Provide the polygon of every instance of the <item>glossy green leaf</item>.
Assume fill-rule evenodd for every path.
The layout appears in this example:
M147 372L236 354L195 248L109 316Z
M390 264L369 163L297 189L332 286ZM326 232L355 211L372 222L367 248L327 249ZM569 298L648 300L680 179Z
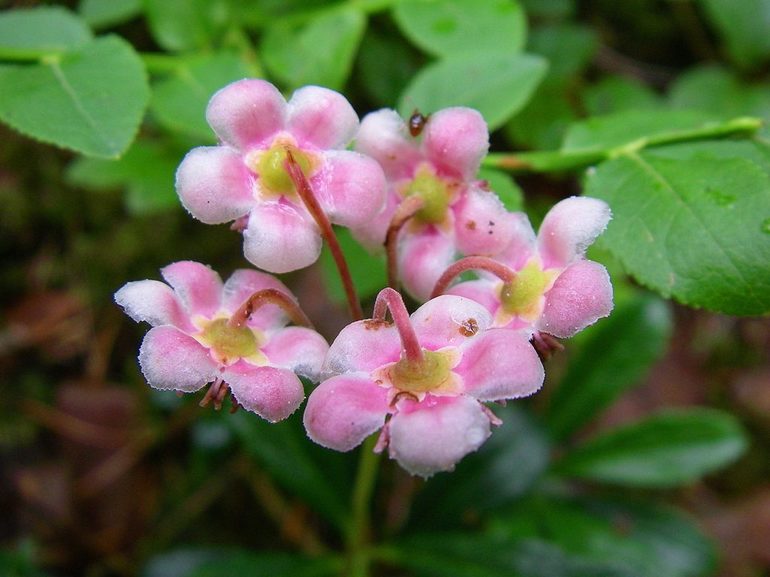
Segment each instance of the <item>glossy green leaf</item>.
M227 0L143 0L150 30L154 38L160 46L169 51L188 51L202 48L210 45L217 30L221 29L227 22L229 9Z
M422 57L415 49L397 37L383 33L370 26L366 33L360 47L356 69L353 79L378 106L392 108L397 101L402 89L417 72L421 66Z
M310 84L320 85L335 89L342 89L351 71L355 55L366 26L366 18L362 12L353 8L344 9L331 9L320 13L306 24L299 25L288 22L279 22L267 29L261 45L261 55L269 72L292 88Z
M508 211L521 211L523 207L523 192L516 182L506 173L502 171L489 168L482 167L477 175L479 179L487 182L488 186L500 199Z
M357 242L346 228L338 228L335 232L348 264L359 299L366 300L373 297L383 288L387 285L386 261L384 251L381 250L377 253L370 253ZM328 247L325 244L320 258L321 268L326 289L333 300L339 303L346 303L346 297L338 271Z
M770 4L770 0L698 0L704 6L706 14L723 39L726 49L735 62L746 67L752 67L767 61L770 57Z
M484 116L491 130L498 128L526 104L548 68L546 62L540 57L524 54L513 55L496 52L482 53L475 52L467 54L457 55L436 62L424 68L406 88L400 99L399 109L406 118L415 107L427 113L451 106L467 106L479 110Z
M598 47L598 40L594 31L588 27L572 23L547 24L532 31L527 47L528 51L546 58L549 63L548 77L546 81L565 81L574 77L585 69L590 63Z
M52 6L27 9L10 10L0 14L0 56L12 58L34 58L80 48L92 41L92 34L85 22L64 8Z
M770 203L770 157L766 146L747 142L721 141L683 144L623 155L602 164L594 171L589 171L586 181L586 195L600 198L610 203L614 216L603 237L606 246L638 281L667 297L672 297L685 304L737 315L759 315L770 310Z
M586 424L626 390L637 384L653 364L665 352L670 335L672 322L669 308L660 299L643 294L615 309L610 316L587 330L577 354L570 362L566 373L551 399L546 416L546 423L554 438L563 439Z
M524 45L526 36L526 21L524 13L516 0L440 0L429 2L422 0L407 0L396 3L394 11L394 17L400 29L409 40L427 52L440 56L444 56L466 52L470 49L481 51L497 51L513 54L521 51Z
M85 45L81 50L49 58L36 65L0 65L0 86L14 86L13 90L0 90L0 119L22 133L42 141L97 157L117 157L127 149L134 137L142 118L149 96L146 76L142 62L132 47L124 40L115 36L105 36Z
M731 463L745 451L747 444L745 433L737 419L730 414L712 409L697 409L664 411L636 423L618 428L602 434L570 452L554 468L561 475L623 485L642 487L672 487L687 484Z
M143 8L142 0L81 0L78 6L78 11L88 24L95 28L104 28L120 24L140 14Z
M151 114L167 129L194 137L202 143L214 143L216 138L205 117L206 108L211 97L214 93L229 83L252 75L252 70L238 55L227 53L217 53L209 55L203 55L181 61L171 76L160 81L154 87L150 108Z
M661 108L664 104L661 98L651 89L641 82L618 76L606 76L596 83L585 88L582 95L584 104L589 114L593 116L606 115L631 109L646 110ZM700 109L698 106L683 106L682 108ZM729 117L739 116L736 114Z

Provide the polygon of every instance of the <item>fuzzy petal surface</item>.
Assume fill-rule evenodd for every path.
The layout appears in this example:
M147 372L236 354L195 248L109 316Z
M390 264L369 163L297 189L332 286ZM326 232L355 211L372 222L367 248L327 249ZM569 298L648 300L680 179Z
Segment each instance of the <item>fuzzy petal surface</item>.
M383 426L385 417L388 411L387 391L373 383L366 375L360 373L333 377L323 382L310 394L304 414L304 423L309 438L322 446L340 451L348 451L360 444L363 440Z
M416 310L411 316L411 321L418 339L423 347L432 350L448 346L458 346L465 343L470 339L480 337L483 331L491 325L492 319L488 311L480 304L462 297L450 295L442 295L428 301Z
M161 269L162 276L174 290L185 308L190 315L202 315L210 318L218 311L221 305L221 298L223 285L220 276L208 266L194 261L180 261L169 265Z
M195 218L207 224L220 224L234 220L248 213L255 202L252 193L252 183L253 177L243 162L241 155L234 149L222 146L214 147L198 147L189 151L176 171L176 190L184 207Z
M319 176L312 181L318 199L331 222L348 227L364 227L383 210L385 202L386 182L384 174L378 163L372 159L359 153L348 151L331 151L325 155L324 168Z
M317 86L306 86L295 91L288 104L287 117L287 128L297 140L299 145L303 147L307 144L319 149L336 148L344 148L352 139L358 129L359 123L358 117L347 99L341 94L335 91Z
M562 272L550 290L546 293L544 310L537 324L537 329L560 338L570 337L586 327L594 323L600 318L608 316L613 307L613 291L609 275L605 267L598 263L587 260L579 260Z
M155 388L165 390L175 390L185 392L195 392L218 377L218 368L216 363L211 357L208 350L192 337L171 326L159 326L151 329L145 337L140 348L139 357L140 368L148 383Z
M488 127L481 114L473 109L462 107L445 108L432 114L424 129L423 148L429 160L445 174L467 181L474 178L482 160L489 148L489 140Z
M390 421L390 431L389 454L405 469L412 474L428 477L439 471L451 471L456 463L469 453L477 450L490 435L490 421L477 400L466 396L437 398L428 396L422 403L410 403L413 410L400 410Z
M206 115L208 123L223 142L245 153L251 148L266 144L276 133L282 129L285 121L286 103L278 89L269 82L258 79L245 79L229 84L214 94L207 107Z
M244 361L240 361L224 371L222 377L229 386L234 397L245 409L255 413L271 422L276 422L284 419L291 415L299 406L304 398L304 390L298 377L291 370L267 366L256 367Z
M128 316L137 322L146 322L153 326L170 325L189 330L193 329L174 291L167 284L154 280L130 281L114 294L115 302L122 307Z
M391 190L387 190L386 195L385 206L381 212L375 216L368 222L358 227L351 227L351 234L357 241L370 251L374 251L383 249L388 229L399 201L398 196Z
M490 329L464 348L462 360L454 371L463 377L466 393L482 401L493 401L523 397L533 394L542 386L544 379L544 368L535 350L525 335L518 331L503 329Z
M230 313L235 312L250 296L259 291L269 289L275 289L293 297L291 291L280 281L271 275L251 269L238 269L228 278L224 285L222 295L222 304L224 309ZM263 330L285 324L286 315L279 306L271 304L266 304L252 312L248 325Z
M278 331L261 350L268 358L271 365L285 368L317 382L329 346L323 337L317 332L308 328L292 326Z
M315 262L321 254L322 240L315 224L295 207L287 203L263 203L254 207L250 215L246 230L244 230L244 256L257 267L272 273L283 273L307 267Z
M544 267L566 267L577 258L582 257L586 250L605 229L611 217L610 207L604 201L588 197L571 197L558 202L546 215L539 230L537 242Z
M480 304L492 315L496 313L500 306L500 302L498 292L501 282L488 279L479 279L475 280L461 282L450 287L445 294L463 297L474 301Z
M382 167L389 180L393 181L411 178L417 165L422 160L422 155L415 141L408 132L406 124L396 111L391 109L381 109L364 116L356 138L355 149L375 159Z
M455 225L457 248L466 255L481 255L490 256L498 254L510 244L517 232L518 220L515 214L508 212L496 194L476 187L470 187L460 202L455 208Z
M432 227L424 232L410 234L403 229L400 236L399 257L399 267L401 279L405 288L416 300L423 301L427 300L440 276L453 261L455 254L455 248L453 235L446 234Z
M401 353L401 343L395 326L388 324L379 324L368 320L354 322L342 329L330 347L322 371L323 377L329 377L345 373L360 372L368 373L386 364L398 361Z

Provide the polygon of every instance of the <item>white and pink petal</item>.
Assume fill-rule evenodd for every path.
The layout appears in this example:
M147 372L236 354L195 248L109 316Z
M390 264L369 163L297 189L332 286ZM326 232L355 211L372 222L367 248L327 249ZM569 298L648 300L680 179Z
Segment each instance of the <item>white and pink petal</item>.
M267 356L269 363L273 366L285 368L290 370L313 381L318 381L321 369L329 347L325 339L316 331L303 327L288 327L276 332L265 346L261 348L261 352Z
M380 109L365 116L362 121L356 138L355 149L375 159L382 167L388 179L392 182L413 177L415 169L423 157L415 141L409 134L404 120L393 109Z
M166 284L156 280L142 280L129 282L116 292L114 296L115 302L122 307L128 316L137 322L148 322L151 326L172 325L189 331L194 328L174 291Z
M299 406L304 398L304 392L301 381L291 370L269 366L254 366L242 360L224 370L222 377L228 385L233 395L240 405L271 422L276 422L284 419L291 415Z
M453 207L455 214L456 243L459 251L467 255L481 255L490 256L498 254L510 244L518 232L519 220L515 213L509 213L495 193L474 186L470 186L461 200Z
M210 318L218 311L221 305L223 284L219 275L208 266L194 261L179 261L166 266L160 271L163 277L173 289L188 313L192 315L200 315Z
M587 197L570 197L559 202L547 213L540 227L537 239L538 248L544 267L549 268L553 267L562 268L584 255L586 250L605 229L611 218L610 208L603 200Z
M401 353L401 344L398 333L394 325L388 323L365 320L352 323L343 328L331 345L327 354L322 370L322 374L324 378L346 373L359 372L369 373L382 366L399 360Z
M481 114L474 109L462 107L454 107L441 110L431 115L424 129L423 149L427 157L442 174L465 181L474 178L479 168L481 161L488 151L489 145L488 127Z
M435 350L449 346L458 346L486 330L492 324L492 318L489 312L479 303L462 297L451 295L442 295L428 301L417 309L410 317L412 325L422 346L430 350Z
M353 138L359 126L358 116L346 98L338 92L318 86L306 86L295 91L287 106L287 129L295 138L301 149L308 145L318 149L343 149Z
M401 280L406 291L417 300L424 301L428 299L441 275L453 261L455 256L455 250L454 235L445 233L431 225L420 232L412 233L406 230L402 231L400 237L398 262Z
M176 390L182 392L194 392L213 381L219 374L217 363L213 360L208 350L192 337L171 326L153 327L145 337L139 350L139 364L145 378L152 387L164 390Z

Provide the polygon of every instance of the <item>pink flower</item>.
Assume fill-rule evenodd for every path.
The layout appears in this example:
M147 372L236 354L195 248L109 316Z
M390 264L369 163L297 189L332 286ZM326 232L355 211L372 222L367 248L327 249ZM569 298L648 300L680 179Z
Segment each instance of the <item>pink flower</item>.
M297 194L295 187L285 168L289 150L309 181L320 204L332 223L348 227L362 227L381 211L385 197L385 180L381 169L375 161L355 152L344 150L358 129L358 117L342 94L312 85L296 90L288 104L273 84L257 79L245 79L228 85L213 96L207 108L207 120L222 142L221 146L195 148L188 153L177 170L176 187L183 205L196 218L207 224L217 224L236 220L244 235L244 252L247 259L260 268L275 273L287 272L308 266L319 257L322 242L317 225Z
M611 282L605 266L584 258L585 250L605 228L611 217L609 206L601 200L585 197L571 197L556 204L547 214L536 236L525 214L519 212L517 232L510 245L494 259L508 267L511 280L506 282L496 276L486 275L482 279L458 283L445 292L470 298L484 305L493 316L495 326L541 331L562 338L571 336L609 314L613 307L613 292Z
M250 297L261 291L282 294L290 305L295 299L285 286L270 275L252 270L238 270L223 284L218 274L205 265L189 260L168 265L160 271L168 284L153 280L129 282L115 294L115 300L133 320L147 322L153 327L144 338L139 355L140 367L149 384L154 388L194 392L213 382L218 388L225 382L239 404L270 421L282 420L295 411L304 398L304 391L297 374L316 380L328 347L324 339L315 331L302 327L286 327L287 318L282 309L272 303L252 310Z
M410 220L400 234L398 264L404 286L418 300L426 300L439 276L453 260L457 251L470 255L494 255L509 243L513 232L514 220L494 193L488 190L483 182L476 180L476 174L489 146L487 125L479 112L468 108L454 107L431 114L419 138L411 136L406 124L394 110L383 109L370 114L363 119L356 141L356 149L374 158L382 165L389 184L389 194L386 209L366 230L354 230L358 238L369 244L381 244L396 208L405 198L417 196L423 201L423 206Z
M480 304L464 298L445 295L427 302L409 317L401 300L402 315L389 303L396 325L375 319L356 322L344 328L331 346L323 367L326 378L309 396L303 420L309 437L323 446L341 451L349 451L382 427L378 450L388 447L390 456L410 473L428 477L436 472L451 470L462 457L478 448L490 436L490 424L500 424L498 419L481 402L529 396L541 386L544 376L542 364L526 336L519 331L504 329L490 329L492 317Z

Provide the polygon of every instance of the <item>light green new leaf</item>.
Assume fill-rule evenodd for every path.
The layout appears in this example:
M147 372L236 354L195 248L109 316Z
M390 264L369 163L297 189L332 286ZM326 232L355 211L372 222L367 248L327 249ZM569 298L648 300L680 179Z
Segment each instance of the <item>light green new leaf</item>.
M104 28L120 24L140 14L143 7L142 0L81 0L78 6L78 10L80 14L86 21L91 26L95 28Z
M361 11L351 8L344 9L331 9L321 13L307 24L299 25L286 22L279 22L267 29L261 45L263 59L268 71L293 89L310 84L322 85L334 89L342 89L351 71L355 55L366 26L366 18Z
M79 48L90 42L93 35L84 21L62 7L38 7L40 8L11 10L0 14L0 54L9 58L36 58Z
M545 60L537 56L522 54L513 55L499 52L473 52L443 59L427 66L419 72L401 95L399 109L402 115L407 118L416 107L426 114L450 106L467 106L480 110L492 131L499 127L525 105L546 72L547 65Z
M160 46L169 51L188 51L202 48L211 44L212 36L225 25L229 17L229 8L227 0L144 0L145 11L151 33Z
M13 88L0 90L0 119L19 131L33 138L91 156L110 158L116 158L126 150L135 136L149 98L149 90L143 64L130 44L117 36L105 36L85 45L81 50L50 57L35 65L0 65L0 86Z
M521 6L514 0L441 0L429 2L422 0L408 0L396 3L394 10L394 17L400 29L411 42L428 52L440 56L444 56L466 52L470 46L475 50L505 52L513 55L523 49L526 37L526 19Z
M561 475L636 487L673 487L689 483L734 461L745 451L747 444L745 433L737 419L730 414L712 409L693 409L661 412L642 421L612 430L575 449L555 466L555 471Z
M766 145L748 142L715 141L700 143L687 143L636 153L630 153L601 164L586 177L586 194L607 201L612 208L613 218L603 237L605 245L638 281L667 297L671 296L685 304L736 315L761 315L770 310L770 159Z

